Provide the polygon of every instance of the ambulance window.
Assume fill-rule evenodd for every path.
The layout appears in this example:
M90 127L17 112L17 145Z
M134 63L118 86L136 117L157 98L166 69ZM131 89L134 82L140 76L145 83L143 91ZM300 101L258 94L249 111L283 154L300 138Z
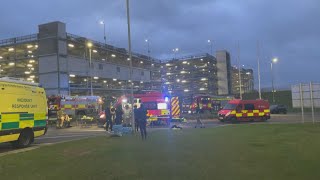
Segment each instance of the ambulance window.
M254 104L246 104L244 105L245 109L246 110L254 110Z

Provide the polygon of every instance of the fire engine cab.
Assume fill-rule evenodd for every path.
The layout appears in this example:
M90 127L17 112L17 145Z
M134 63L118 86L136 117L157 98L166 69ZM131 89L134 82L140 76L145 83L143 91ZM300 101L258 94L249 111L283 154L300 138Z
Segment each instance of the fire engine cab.
M264 100L241 100L237 99L239 100L231 100L225 105L223 109L218 112L218 119L222 122L226 121L230 121L233 123L240 121L251 121L260 120L265 121L269 119L270 119L270 115L269 102Z
M153 124L169 123L171 119L172 120L181 120L180 115L180 107L179 98L177 97L170 97L163 94L159 92L146 92L144 93L134 94L133 97L133 104L138 106L136 107L139 108L141 104L142 103L147 110L148 121ZM127 103L131 107L130 99L130 95L126 95L120 97L114 107L118 107L120 103L121 104L123 108Z

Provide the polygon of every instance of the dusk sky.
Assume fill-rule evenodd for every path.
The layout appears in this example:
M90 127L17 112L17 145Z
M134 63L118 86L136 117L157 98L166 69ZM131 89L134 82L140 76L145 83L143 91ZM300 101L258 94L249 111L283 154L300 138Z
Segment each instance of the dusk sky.
M177 56L185 56L210 52L210 47L207 40L213 40L213 50L228 50L232 57L232 65L237 63L237 44L240 43L240 62L247 68L253 68L255 72L255 85L257 89L257 40L261 45L261 82L263 87L271 87L270 61L274 56L280 60L275 66L275 87L286 87L301 82L320 82L320 19L320 0L314 0L176 0L131 0L132 45L135 52L147 54L147 45L144 40L149 38L151 53L154 58L163 59L173 58L172 48L179 48L180 50ZM94 0L90 1L78 0L56 0L52 1L44 0L7 0L2 2L0 9L0 39L31 34L38 32L38 25L53 21L61 21L67 23L67 32L103 42L103 27L99 24L99 20L104 20L106 24L107 42L112 45L127 48L127 34L126 5L125 0Z

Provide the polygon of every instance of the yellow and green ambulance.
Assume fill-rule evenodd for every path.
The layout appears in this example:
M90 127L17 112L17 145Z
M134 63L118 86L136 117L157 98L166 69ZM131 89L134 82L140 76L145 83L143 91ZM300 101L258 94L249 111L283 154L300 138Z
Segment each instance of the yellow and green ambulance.
M47 103L45 90L36 83L32 83L13 78L3 77L5 78L0 78L0 143L11 142L13 146L18 147L25 147L30 145L34 140L34 138L41 136L45 134L47 129Z

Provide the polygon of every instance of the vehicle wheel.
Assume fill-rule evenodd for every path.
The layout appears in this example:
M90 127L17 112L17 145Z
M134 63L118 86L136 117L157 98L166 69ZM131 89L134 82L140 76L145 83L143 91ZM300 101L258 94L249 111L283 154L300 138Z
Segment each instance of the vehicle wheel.
M30 129L26 129L21 132L19 137L17 141L12 142L12 145L17 148L23 148L28 147L32 142L33 144L34 138L34 134L32 130Z
M265 116L263 118L262 116L262 121L265 122L269 119Z
M231 117L231 121L230 119L231 123L236 124L234 123L238 123L238 122L237 118L233 117L232 119Z

